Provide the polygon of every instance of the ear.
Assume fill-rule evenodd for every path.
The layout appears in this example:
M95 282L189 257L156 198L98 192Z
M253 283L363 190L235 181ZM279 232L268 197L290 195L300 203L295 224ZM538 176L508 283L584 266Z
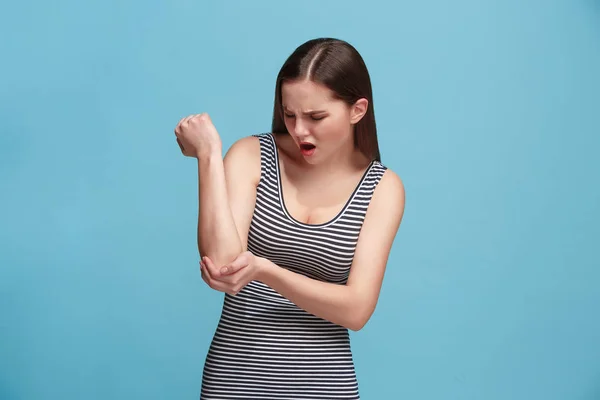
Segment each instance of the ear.
M358 123L363 117L366 113L368 108L368 100L364 98L361 98L352 105L350 109L350 115L351 123L354 124Z

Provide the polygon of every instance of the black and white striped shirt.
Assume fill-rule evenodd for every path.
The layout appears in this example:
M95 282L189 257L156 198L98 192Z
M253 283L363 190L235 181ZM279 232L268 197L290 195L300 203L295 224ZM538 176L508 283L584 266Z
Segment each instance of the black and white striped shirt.
M252 281L234 297L225 293L222 314L206 359L202 383L201 399L359 399L358 383L353 362L348 329L310 314L259 281ZM260 139L261 157L261 174L257 192L256 203L248 236L248 250L257 256L266 258L279 266L314 279L339 284L346 284L363 220L375 188L387 168L378 161L372 161L348 201L337 216L324 224L306 224L296 220L287 212L283 199L277 148L272 133L254 135Z

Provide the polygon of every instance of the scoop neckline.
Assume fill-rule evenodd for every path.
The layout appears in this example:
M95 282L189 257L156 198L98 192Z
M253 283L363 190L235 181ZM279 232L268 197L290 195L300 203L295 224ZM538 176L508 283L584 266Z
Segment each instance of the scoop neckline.
M351 194L340 211L330 220L319 224L311 224L300 221L293 217L286 207L283 191L281 175L281 169L279 153L279 149L273 133L269 134L273 145L276 171L279 199L279 203L284 213L289 220L294 223L309 228L321 228L333 224L344 214L361 187L367 176L374 164L375 160L371 160Z

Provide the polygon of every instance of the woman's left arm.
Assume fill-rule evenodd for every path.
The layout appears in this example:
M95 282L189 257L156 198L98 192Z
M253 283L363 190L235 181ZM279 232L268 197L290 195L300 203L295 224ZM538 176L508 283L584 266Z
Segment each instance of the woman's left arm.
M261 281L307 312L334 323L355 331L360 330L372 316L378 300L389 255L395 237L397 233L404 213L405 195L402 181L394 172L388 169L375 189L362 226L346 286L313 279L278 266L265 258L254 257L254 265L238 270L244 264L230 266L230 270L223 276L211 278L207 276L218 274L213 265L209 265L205 280L217 290L227 291L227 283L237 286L238 290L250 280ZM244 274L246 268L254 272ZM239 274L238 280L234 277Z

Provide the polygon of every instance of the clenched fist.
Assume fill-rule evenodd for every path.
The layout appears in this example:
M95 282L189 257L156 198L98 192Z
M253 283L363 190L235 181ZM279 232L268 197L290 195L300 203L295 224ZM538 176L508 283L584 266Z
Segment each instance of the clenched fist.
M222 149L221 139L208 114L202 113L187 116L179 121L175 129L175 133L177 140L182 152L185 156L198 158L207 157L214 154L221 154Z

